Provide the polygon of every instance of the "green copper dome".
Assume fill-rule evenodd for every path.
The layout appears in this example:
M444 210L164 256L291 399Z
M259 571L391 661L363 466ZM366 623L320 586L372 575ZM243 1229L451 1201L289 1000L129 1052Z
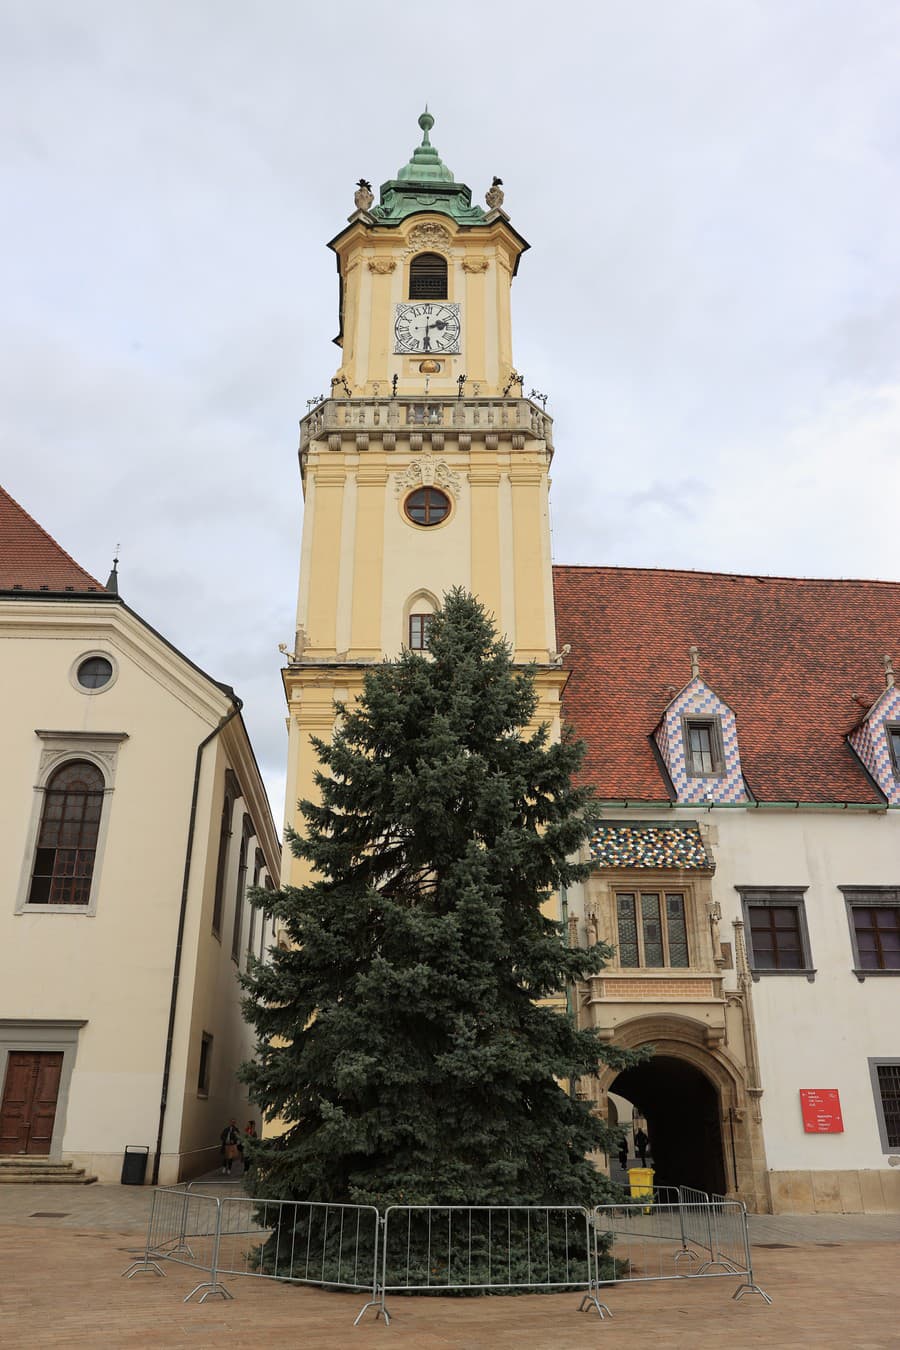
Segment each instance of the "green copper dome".
M429 210L449 215L461 224L473 225L484 221L485 213L482 208L471 204L471 191L466 185L455 182L452 171L443 163L436 148L430 143L429 134L435 120L426 108L417 121L423 134L422 142L414 151L408 163L398 170L397 178L381 184L379 205L372 208L370 214L380 223L386 225L396 224L412 214Z

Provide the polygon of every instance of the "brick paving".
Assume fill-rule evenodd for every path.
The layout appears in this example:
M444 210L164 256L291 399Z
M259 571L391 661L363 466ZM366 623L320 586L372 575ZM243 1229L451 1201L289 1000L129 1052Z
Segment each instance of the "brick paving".
M604 1292L614 1320L577 1313L578 1297L570 1294L479 1298L392 1298L388 1304L395 1318L389 1329L374 1320L354 1329L351 1323L365 1298L250 1279L229 1279L234 1301L182 1304L182 1297L203 1278L201 1273L166 1262L166 1278L143 1273L128 1281L120 1277L140 1244L150 1204L150 1190L115 1186L71 1187L8 1187L0 1196L0 1343L5 1347L216 1347L312 1347L316 1350L395 1346L419 1350L493 1350L512 1345L530 1350L575 1350L608 1342L624 1348L720 1350L723 1342L733 1347L810 1345L875 1350L898 1347L899 1215L760 1216L753 1218L756 1278L774 1300L771 1308L750 1294L735 1304L731 1279L615 1287ZM61 1219L30 1218L47 1211L67 1214Z

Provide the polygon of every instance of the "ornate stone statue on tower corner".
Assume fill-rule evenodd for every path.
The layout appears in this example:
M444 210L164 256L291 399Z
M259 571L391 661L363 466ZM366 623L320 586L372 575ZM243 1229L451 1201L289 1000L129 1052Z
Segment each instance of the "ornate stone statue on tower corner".
M485 200L488 206L491 210L498 209L503 205L505 195L502 186L503 180L495 175L492 180L492 184L485 195Z
M374 201L374 196L369 182L362 177L357 184L357 189L354 195L354 203L358 211L368 212Z

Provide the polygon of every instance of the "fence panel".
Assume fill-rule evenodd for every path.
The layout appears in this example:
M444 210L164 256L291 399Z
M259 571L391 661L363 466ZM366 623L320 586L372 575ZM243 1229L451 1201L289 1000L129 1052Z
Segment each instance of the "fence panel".
M152 1194L151 1211L143 1260L134 1263L122 1274L129 1279L138 1273L152 1272L162 1276L164 1272L158 1262L163 1259L196 1269L210 1272L210 1279L196 1286L185 1298L185 1303L202 1290L200 1303L213 1294L227 1299L233 1296L217 1282L216 1271L220 1226L220 1200L215 1197L196 1194L185 1188L156 1188Z
M738 1299L746 1292L758 1292L768 1303L772 1300L754 1283L745 1206L738 1202L695 1198L674 1204L648 1205L639 1199L625 1205L598 1206L594 1211L594 1262L599 1285L627 1282L644 1282L684 1278L741 1277L743 1282L733 1296ZM679 1268L679 1262L686 1259L697 1264ZM695 1197L704 1195L693 1191Z
M603 1316L607 1311L595 1296L590 1212L584 1207L454 1206L391 1206L385 1211L382 1253L381 1301L377 1313L390 1320L384 1300L388 1292L429 1293L468 1290L584 1289L583 1307L592 1306Z
M344 1204L264 1200L228 1196L221 1201L218 1271L220 1275L247 1276L371 1292L371 1296L357 1319L378 1300L379 1214L375 1207Z

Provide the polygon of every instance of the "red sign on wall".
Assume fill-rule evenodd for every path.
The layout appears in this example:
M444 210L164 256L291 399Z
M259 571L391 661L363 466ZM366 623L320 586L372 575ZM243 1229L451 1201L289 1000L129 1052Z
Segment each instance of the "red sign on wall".
M839 1091L835 1089L799 1089L804 1129L806 1133L842 1133L844 1129L839 1098Z

